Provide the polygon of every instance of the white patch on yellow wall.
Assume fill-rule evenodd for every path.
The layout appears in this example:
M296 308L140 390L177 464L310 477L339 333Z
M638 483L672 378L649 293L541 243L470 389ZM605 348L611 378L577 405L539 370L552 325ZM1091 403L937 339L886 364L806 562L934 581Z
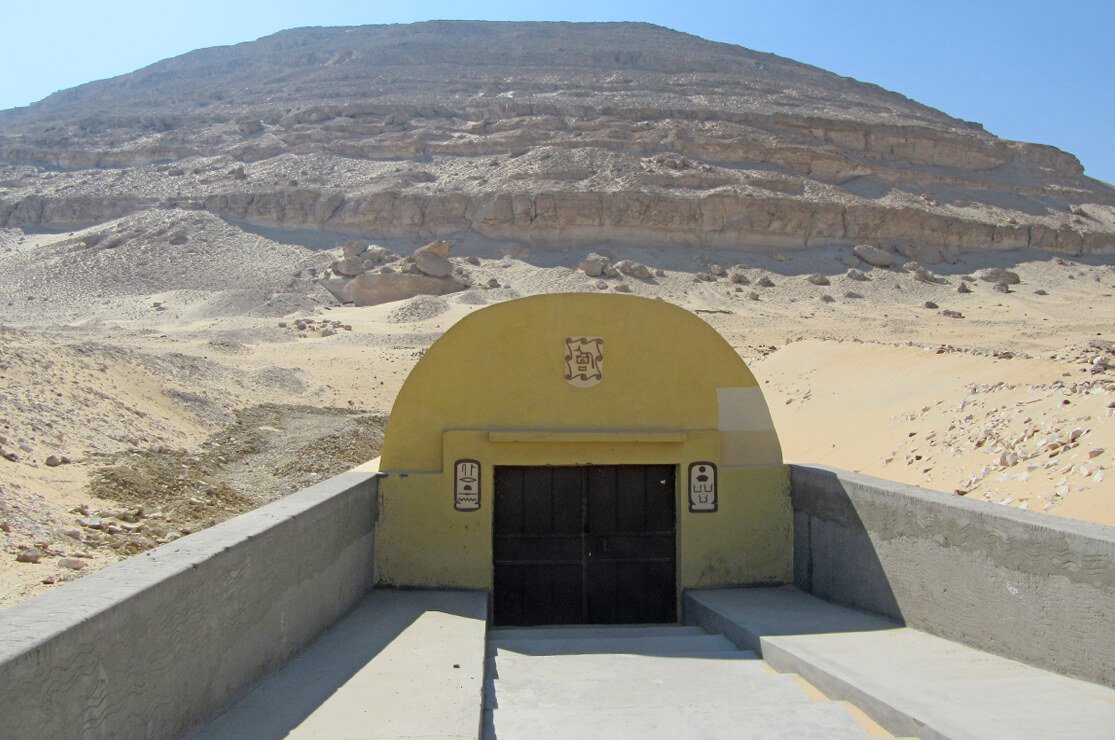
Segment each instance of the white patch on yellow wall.
M565 378L572 386L580 388L590 388L600 383L603 378L603 339L599 337L566 337L565 342Z
M738 387L736 388L717 388L718 412L718 430L723 431L762 431L773 430L773 420L760 387Z

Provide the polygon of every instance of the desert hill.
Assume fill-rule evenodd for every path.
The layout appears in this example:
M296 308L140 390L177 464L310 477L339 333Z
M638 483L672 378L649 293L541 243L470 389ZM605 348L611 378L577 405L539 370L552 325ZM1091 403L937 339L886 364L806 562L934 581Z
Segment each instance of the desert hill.
M924 263L955 259L956 251L1029 247L1078 254L1115 249L1115 188L1087 177L1074 156L1047 146L1010 142L892 92L786 59L643 24L429 22L410 25L296 29L235 46L199 50L122 76L59 92L27 108L0 113L0 226L76 229L152 209L197 210L258 225L331 231L366 238L457 236L561 248L605 243L760 249L863 243L897 247Z

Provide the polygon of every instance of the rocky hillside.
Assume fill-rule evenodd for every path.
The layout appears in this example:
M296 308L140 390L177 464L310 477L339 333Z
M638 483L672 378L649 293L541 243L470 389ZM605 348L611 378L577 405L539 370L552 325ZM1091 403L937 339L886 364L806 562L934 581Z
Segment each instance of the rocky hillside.
M460 245L480 241L517 242L529 247L583 247L596 244L722 247L762 250L860 243L892 248L926 263L953 259L957 251L1029 247L1073 254L1115 251L1115 187L1086 177L1076 157L1051 147L1007 141L892 92L786 59L643 24L429 22L411 25L296 29L235 46L199 50L122 76L57 93L28 108L0 112L0 227L74 230L152 209L172 220L183 210L201 210L241 225L325 233L366 239L455 237Z

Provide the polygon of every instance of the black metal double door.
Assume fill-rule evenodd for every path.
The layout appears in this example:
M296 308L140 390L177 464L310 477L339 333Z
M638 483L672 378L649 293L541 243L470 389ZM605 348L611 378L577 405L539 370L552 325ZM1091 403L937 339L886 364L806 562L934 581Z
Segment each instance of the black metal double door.
M646 466L495 467L494 495L494 623L499 625L668 623L677 620L676 581L675 467L666 465Z

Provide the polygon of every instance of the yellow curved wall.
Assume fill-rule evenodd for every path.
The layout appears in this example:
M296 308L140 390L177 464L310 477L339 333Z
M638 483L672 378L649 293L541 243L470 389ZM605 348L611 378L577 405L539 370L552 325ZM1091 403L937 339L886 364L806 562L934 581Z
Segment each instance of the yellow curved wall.
M784 582L790 580L792 523L788 478L770 416L755 379L734 350L705 321L669 303L629 296L561 294L526 298L484 308L460 321L432 346L414 368L397 397L385 434L380 469L384 473L376 545L377 581L393 585L491 588L492 579L491 469L501 465L677 464L679 587ZM591 388L574 387L566 380L565 337L603 338L603 379ZM696 460L718 463L720 508L716 513L689 513L684 489L687 465ZM453 461L464 458L479 460L482 469L480 510L462 513L453 507Z

